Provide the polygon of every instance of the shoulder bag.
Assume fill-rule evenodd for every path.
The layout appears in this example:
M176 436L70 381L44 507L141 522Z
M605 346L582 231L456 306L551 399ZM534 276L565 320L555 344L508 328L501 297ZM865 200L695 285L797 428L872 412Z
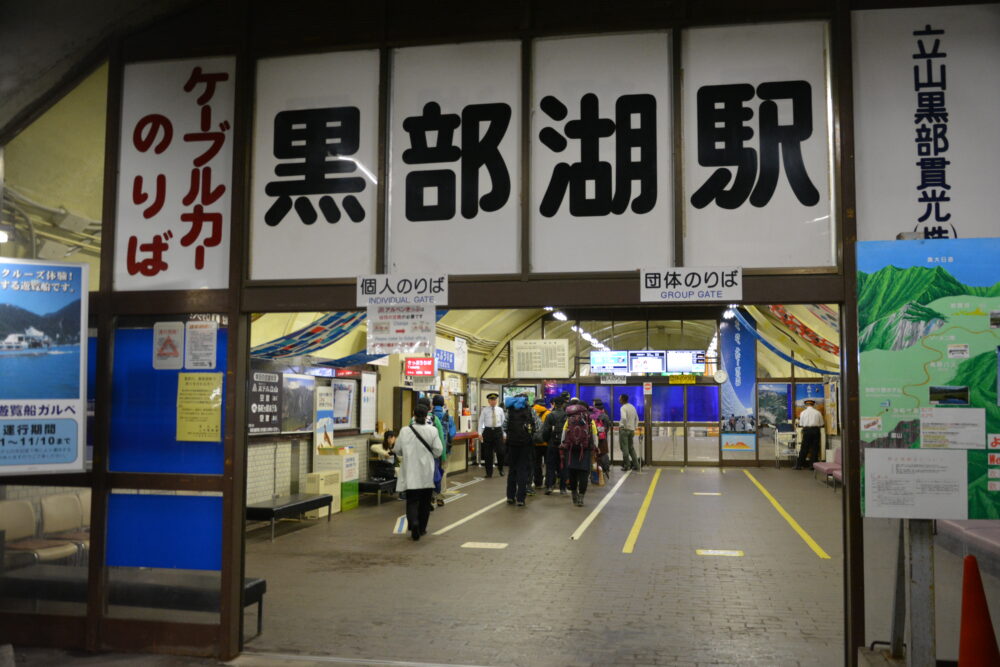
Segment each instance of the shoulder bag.
M442 471L440 467L437 463L437 457L435 456L431 447L423 438L414 427L414 425L410 425L411 430L417 438L431 454L433 459L435 460L434 471L434 484L439 486L442 476Z

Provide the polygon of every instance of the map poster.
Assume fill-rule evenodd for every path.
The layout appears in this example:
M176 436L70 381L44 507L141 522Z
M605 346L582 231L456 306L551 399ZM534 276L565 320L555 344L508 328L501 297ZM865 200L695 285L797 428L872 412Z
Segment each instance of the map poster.
M977 238L862 242L857 244L861 433L866 490L871 488L869 457L873 449L918 449L949 453L965 461L965 480L960 491L966 512L949 511L949 516L921 516L919 509L927 504L915 498L907 510L894 515L884 506L877 515L911 518L1000 519L1000 458L993 462L988 455L989 434L1000 433L1000 406L998 402L998 350L1000 331L1000 239ZM934 484L916 485L916 490L934 488ZM870 515L867 495L865 514Z

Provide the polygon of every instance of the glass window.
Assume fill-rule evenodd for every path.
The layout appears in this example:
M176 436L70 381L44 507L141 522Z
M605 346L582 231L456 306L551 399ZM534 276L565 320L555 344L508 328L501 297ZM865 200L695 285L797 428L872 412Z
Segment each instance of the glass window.
M687 421L692 422L719 422L719 387L706 385L702 386L695 385L687 387Z
M652 422L684 422L684 387L680 385L654 385L652 397Z
M0 225L0 256L88 263L91 267L89 290L95 291L99 289L100 228L102 213L108 67L104 64L2 148L0 175L3 187L3 207Z

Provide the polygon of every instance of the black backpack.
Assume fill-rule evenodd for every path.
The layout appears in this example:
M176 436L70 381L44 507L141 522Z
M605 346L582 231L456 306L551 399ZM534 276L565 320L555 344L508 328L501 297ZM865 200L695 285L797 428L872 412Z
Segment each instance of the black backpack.
M550 413L546 419L546 423L543 430L547 436L547 440L550 445L557 446L561 443L563 427L566 420L567 416L564 410L555 410Z
M524 446L534 444L534 422L531 408L526 407L524 408L512 408L508 410L507 421L507 444L511 446Z

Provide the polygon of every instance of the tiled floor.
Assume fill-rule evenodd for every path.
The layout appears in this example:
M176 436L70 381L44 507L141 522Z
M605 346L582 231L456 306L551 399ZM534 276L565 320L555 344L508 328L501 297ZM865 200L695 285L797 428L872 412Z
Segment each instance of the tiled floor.
M632 473L577 540L569 539L622 477L616 469L608 486L589 490L584 509L573 507L569 497L535 495L523 509L501 503L441 535L432 534L504 498L506 477L476 481L458 490L461 495L431 515L430 535L416 543L393 531L405 509L403 502L364 499L361 508L333 517L333 521L281 522L273 544L265 527L248 533L246 573L268 579L264 631L233 664L241 667L340 664L528 666L615 665L843 665L842 612L841 497L803 471L755 467L748 470L830 558L824 559L792 528L742 469L662 468L632 553L622 553L657 471ZM870 521L866 523L869 641L886 635L894 565L895 523ZM960 589L954 586L961 559L937 550L939 658L954 657ZM206 665L212 662L180 658L121 656L71 656L52 651L19 651L17 665ZM699 556L695 549L740 550L743 557ZM985 573L988 600L999 600L1000 582ZM506 544L502 549L463 548L467 542ZM473 481L474 474L450 476L452 485ZM256 620L248 611L246 626L251 632Z

